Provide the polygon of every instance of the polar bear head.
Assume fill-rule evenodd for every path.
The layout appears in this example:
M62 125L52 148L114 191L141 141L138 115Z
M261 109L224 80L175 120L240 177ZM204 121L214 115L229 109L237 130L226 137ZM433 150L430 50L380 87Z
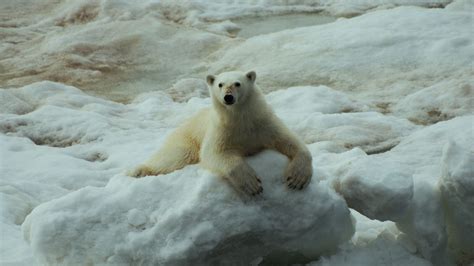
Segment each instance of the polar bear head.
M227 107L237 106L245 102L248 97L254 89L256 77L256 73L253 71L245 73L239 72L225 72L220 74L216 76L210 75L207 76L207 81L209 88L211 97L216 101L221 104Z

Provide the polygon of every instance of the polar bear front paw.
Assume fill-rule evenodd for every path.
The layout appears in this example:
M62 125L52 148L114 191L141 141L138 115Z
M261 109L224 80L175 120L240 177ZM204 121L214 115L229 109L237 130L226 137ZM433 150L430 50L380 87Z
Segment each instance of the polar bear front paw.
M300 190L304 188L310 182L312 175L312 168L311 164L300 164L293 162L291 162L288 166L288 167L285 174L285 180L288 187L292 189L296 189Z
M240 171L236 171L230 175L229 180L232 185L239 190L248 195L255 196L263 192L263 189L261 181L256 175L248 171L238 170Z
M138 178L148 176L152 176L160 174L156 171L156 170L149 166L145 165L141 165L139 166L133 170L130 171L126 174L129 176Z
M258 177L254 176L249 176L245 178L242 178L239 183L239 189L249 195L254 196L255 196L263 192L263 188L261 182L261 181Z

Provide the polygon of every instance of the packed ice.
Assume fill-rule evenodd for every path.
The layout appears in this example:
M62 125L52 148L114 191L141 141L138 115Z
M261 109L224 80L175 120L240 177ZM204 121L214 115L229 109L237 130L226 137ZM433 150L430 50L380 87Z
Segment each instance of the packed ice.
M362 265L471 265L474 261L474 96L473 2L468 0L372 1L309 0L301 1L221 1L123 0L37 1L24 0L0 2L0 229L0 265L207 265L211 264L252 265L283 265L302 264L319 266ZM301 191L288 190L282 179L288 158L274 151L265 151L246 159L262 179L264 193L254 198L240 195L223 179L197 165L191 165L170 174L133 179L125 173L147 159L179 125L199 110L211 105L205 76L231 70L255 70L267 101L281 120L306 143L313 157L313 177L308 187Z

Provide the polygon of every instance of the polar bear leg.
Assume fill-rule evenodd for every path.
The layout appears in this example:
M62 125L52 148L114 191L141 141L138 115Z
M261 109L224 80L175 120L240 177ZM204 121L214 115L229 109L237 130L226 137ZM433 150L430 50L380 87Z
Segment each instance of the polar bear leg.
M297 137L285 130L285 131L277 135L276 140L274 143L274 149L287 156L290 160L290 161L285 171L285 181L289 188L296 189L301 189L305 187L310 181L313 173L312 162L312 157L309 151L306 147L305 144L298 141Z
M285 171L285 180L289 188L296 189L302 189L308 184L311 179L312 175L312 165L311 161L307 156L302 153L299 153L291 160L287 167Z
M199 160L199 148L194 142L183 142L183 140L176 139L176 137L173 137L166 141L163 147L146 162L130 172L129 175L133 177L140 177L154 175L166 174L182 168L189 164L196 164Z
M256 195L263 192L261 181L257 176L256 172L245 162L244 158L238 155L227 153L206 152L204 148L202 159L202 163L204 167L217 174L227 179L236 189L249 195Z

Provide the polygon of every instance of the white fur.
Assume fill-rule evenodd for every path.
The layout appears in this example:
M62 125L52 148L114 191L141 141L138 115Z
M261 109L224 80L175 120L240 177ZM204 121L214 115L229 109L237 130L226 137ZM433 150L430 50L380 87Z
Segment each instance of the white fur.
M225 72L216 77L212 76L207 77L212 103L212 108L203 109L170 135L161 149L153 157L130 173L131 176L138 177L149 175L165 174L184 167L188 164L200 163L206 168L227 179L238 190L251 195L256 195L263 191L260 180L254 170L245 162L244 157L259 152L264 149L274 149L287 156L290 160L285 173L285 179L288 186L295 189L301 189L310 181L312 174L312 158L310 153L303 142L298 139L280 120L266 103L260 89L255 85L256 72L249 72L245 74L240 72ZM232 95L236 102L231 105L225 105L224 95Z

